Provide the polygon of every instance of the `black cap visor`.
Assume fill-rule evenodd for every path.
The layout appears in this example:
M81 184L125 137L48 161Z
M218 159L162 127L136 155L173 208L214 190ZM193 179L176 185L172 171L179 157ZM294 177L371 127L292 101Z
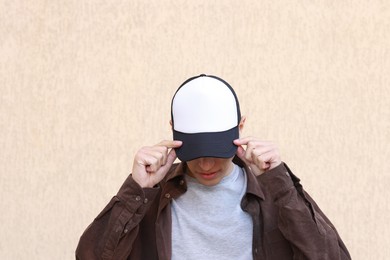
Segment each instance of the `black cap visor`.
M181 161L188 161L203 157L230 158L234 156L237 150L237 146L232 142L239 137L239 133L238 126L233 128L226 131L220 132L196 133L191 134L185 133L180 132L173 130L173 140L179 140L183 142L181 147L175 149L176 153L178 157Z

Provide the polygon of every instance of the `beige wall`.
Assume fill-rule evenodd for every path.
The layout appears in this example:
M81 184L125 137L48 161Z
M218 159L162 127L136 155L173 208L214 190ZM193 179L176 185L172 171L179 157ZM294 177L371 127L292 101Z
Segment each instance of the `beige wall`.
M170 98L180 83L188 77L202 73L214 74L223 77L235 87L241 100L243 113L248 116L246 134L278 142L283 157L337 227L354 259L388 259L390 254L389 196L390 172L388 160L390 156L390 6L387 0L325 1L212 1L154 0L150 1L98 0L86 1L0 0L0 237L0 259L71 259L81 233L115 193L130 171L134 153L139 148L171 137L168 123Z

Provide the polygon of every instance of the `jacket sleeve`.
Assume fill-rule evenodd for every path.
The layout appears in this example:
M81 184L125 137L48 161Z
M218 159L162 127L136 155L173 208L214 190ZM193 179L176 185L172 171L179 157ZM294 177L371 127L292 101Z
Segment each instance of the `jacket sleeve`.
M161 188L148 188L142 189L133 179L131 174L126 180L120 189L117 195L113 197L106 207L103 210L87 228L82 235L76 250L76 259L84 260L85 259L125 259L130 254L134 241L138 234L139 224L150 206L151 203L155 198Z
M259 180L270 195L277 206L279 213L278 226L283 235L291 243L294 254L294 259L319 259L338 260L351 259L348 251L333 225L320 209L311 197L304 191L299 179L293 174L286 164L282 163L281 165L259 176Z

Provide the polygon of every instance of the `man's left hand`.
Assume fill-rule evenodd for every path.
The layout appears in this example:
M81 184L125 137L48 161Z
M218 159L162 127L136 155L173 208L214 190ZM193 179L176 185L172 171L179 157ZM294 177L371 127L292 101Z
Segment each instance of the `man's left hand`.
M236 154L242 160L250 167L255 175L260 175L267 171L272 169L276 167L281 164L281 160L279 152L276 145L271 142L261 141L253 137L245 137L234 140L234 144L238 146Z

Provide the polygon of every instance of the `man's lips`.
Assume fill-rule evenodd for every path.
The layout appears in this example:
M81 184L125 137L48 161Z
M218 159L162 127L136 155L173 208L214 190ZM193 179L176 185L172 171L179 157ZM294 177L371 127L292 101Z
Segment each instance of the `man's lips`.
M218 172L211 172L209 173L198 173L203 177L201 178L210 179L214 178L217 173Z
M207 175L217 173L215 172L208 172L210 173L205 172L200 174L205 175Z

